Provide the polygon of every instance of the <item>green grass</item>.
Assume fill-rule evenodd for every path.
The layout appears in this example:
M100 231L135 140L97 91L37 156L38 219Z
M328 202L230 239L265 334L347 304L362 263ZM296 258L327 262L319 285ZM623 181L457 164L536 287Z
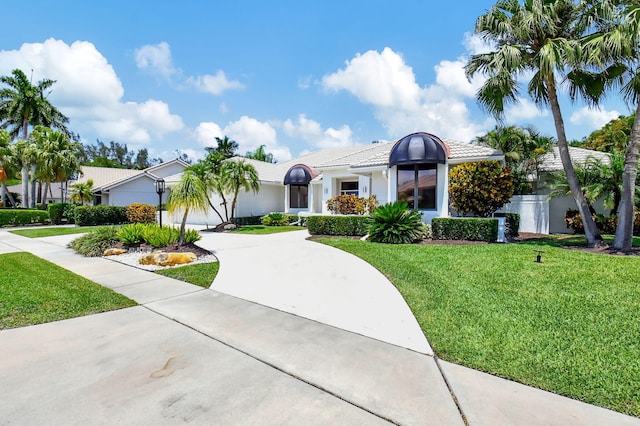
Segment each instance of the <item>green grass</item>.
M359 256L388 276L406 300L435 351L441 358L513 380L635 416L640 416L640 257L594 254L554 247L548 244L432 245L386 245L341 238L327 238L319 241ZM535 263L534 249L543 249L543 263Z
M43 323L108 311L136 305L134 301L60 267L28 253L20 252L0 255L0 262L2 269L0 276L0 329L11 328Z
M80 233L85 233L96 229L96 226L76 226L74 227L38 227L26 229L16 230L9 231L9 232L22 236L30 238L37 238L54 236L75 234Z
M210 263L206 263L182 266L183 267L170 268L155 271L156 273L183 281L206 288L209 288L212 282L215 278L219 269L219 262L214 262Z
M249 225L238 227L230 232L236 233L247 234L271 234L284 232L297 231L305 229L305 228L298 226L275 226L253 225Z

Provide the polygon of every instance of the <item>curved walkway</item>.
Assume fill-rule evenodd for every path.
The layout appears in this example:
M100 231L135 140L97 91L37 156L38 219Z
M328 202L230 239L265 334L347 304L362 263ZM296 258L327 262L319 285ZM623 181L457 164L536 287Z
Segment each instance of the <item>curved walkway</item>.
M380 272L364 261L353 255L319 243L306 240L309 235L306 230L267 235L247 235L223 233L202 233L203 239L197 244L212 251L219 258L221 267L211 289L372 338L427 354L432 354L431 348L410 309L396 288Z

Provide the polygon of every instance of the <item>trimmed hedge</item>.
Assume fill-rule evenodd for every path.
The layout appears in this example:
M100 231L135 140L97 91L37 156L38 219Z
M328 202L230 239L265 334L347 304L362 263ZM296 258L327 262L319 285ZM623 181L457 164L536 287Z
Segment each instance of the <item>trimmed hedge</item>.
M74 215L75 223L79 226L90 226L127 223L127 219L126 208L121 206L115 206L100 205L96 206L79 206L75 208Z
M363 236L367 234L369 216L353 215L348 215L344 216L311 216L307 217L306 225L308 230L311 235L323 235L346 236Z
M66 203L51 203L47 205L47 209L50 219L52 223L57 225L61 224L64 216L64 212Z
M462 240L475 241L496 242L498 235L498 220L494 218L434 218L431 225L434 240Z
M495 213L494 217L506 217L506 223L505 236L509 239L515 238L519 235L520 219L520 215L517 213Z
M35 209L0 209L0 226L8 226L27 225L35 223L39 223L43 224L49 221L49 214L47 211Z
M260 225L262 216L247 216L245 217L237 217L232 219L231 222L238 226Z

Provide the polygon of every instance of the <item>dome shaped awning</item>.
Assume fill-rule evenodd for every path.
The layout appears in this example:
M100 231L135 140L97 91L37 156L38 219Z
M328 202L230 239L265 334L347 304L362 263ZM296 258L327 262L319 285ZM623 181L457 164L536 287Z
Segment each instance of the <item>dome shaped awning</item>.
M419 164L435 164L433 163L445 164L449 155L449 150L446 144L436 136L428 133L421 132L408 135L397 141L392 148L389 157L389 167L398 165Z
M309 184L311 180L315 177L315 174L310 167L303 164L298 164L291 167L287 172L284 178L284 185L305 185Z

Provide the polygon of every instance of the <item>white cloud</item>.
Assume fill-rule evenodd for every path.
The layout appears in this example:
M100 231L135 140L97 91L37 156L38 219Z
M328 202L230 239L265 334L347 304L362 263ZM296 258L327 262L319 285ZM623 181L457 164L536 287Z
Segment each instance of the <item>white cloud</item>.
M480 37L478 35L467 32L464 35L463 44L470 55L479 54L489 53L495 50L495 46L485 41Z
M525 98L519 98L517 104L510 107L505 110L505 119L508 124L519 124L524 121L542 117L547 117L549 114L548 110L541 110L531 101Z
M202 92L209 93L215 95L219 95L228 90L245 88L244 85L238 81L232 80L228 80L225 73L219 69L215 75L205 75L194 77L190 77L186 80L186 84L193 87Z
M570 122L576 125L582 125L587 126L594 130L600 128L612 120L618 118L621 114L615 110L610 111L600 108L584 107L572 113L570 117Z
M422 88L418 83L411 67L406 64L401 56L388 47L381 52L369 51L362 55L358 54L351 60L346 62L346 67L324 77L322 83L325 89L337 91L344 90L356 96L361 102L372 106L376 117L388 131L389 136L397 137L416 131L428 131L443 137L465 141L469 141L484 131L492 120L488 119L481 123L473 123L465 101L474 97L475 93L482 83L481 78L468 82L464 73L464 57L454 61L443 60L435 66L436 83Z
M216 137L221 138L227 136L231 139L236 141L239 145L238 154L243 155L249 151L253 151L261 145L265 145L265 150L273 155L279 161L284 161L289 160L292 156L288 148L279 144L277 138L277 132L269 123L261 122L253 118L246 116L242 116L239 120L229 123L223 128L213 122L203 122L194 130L194 137L199 144L204 147L216 147Z
M8 76L13 68L20 68L28 74L33 70L33 82L46 78L56 80L49 98L58 109L70 118L69 126L73 132L94 134L101 139L114 140L121 143L150 144L153 137L160 137L183 128L184 124L179 116L171 114L166 103L155 100L149 100L142 103L128 102L123 101L124 89L113 68L91 42L77 41L69 45L62 41L51 38L42 43L24 43L19 50L0 51L0 74Z
M147 45L135 50L135 58L137 67L141 69L149 70L151 73L159 75L169 80L173 75L179 72L173 65L169 43L162 42L155 45Z
M341 147L354 145L352 138L352 132L349 126L345 125L338 129L330 128L323 130L319 122L306 118L305 114L300 114L295 122L288 118L282 125L284 131L289 137L301 139L315 148L322 149Z

